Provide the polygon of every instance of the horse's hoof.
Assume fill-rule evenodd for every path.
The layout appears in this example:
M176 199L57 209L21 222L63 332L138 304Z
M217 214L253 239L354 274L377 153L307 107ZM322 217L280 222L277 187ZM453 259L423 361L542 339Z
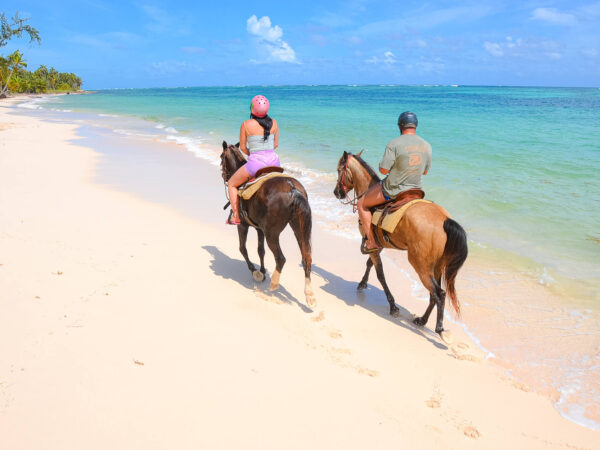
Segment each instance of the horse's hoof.
M279 284L277 283L271 283L269 289L270 291L274 291L278 289L279 288Z
M413 319L413 323L418 326L421 327L425 325L425 324L422 318L421 317L417 317Z
M448 331L443 330L437 334L441 335L440 336L443 342L447 344L447 345L451 345L453 341L453 339L451 333Z
M400 315L400 311L398 307L395 307L391 309L390 314L393 317L398 317Z
M307 295L306 298L307 305L312 309L314 309L317 305L317 301L315 296L311 295Z
M367 288L367 283L365 282L360 282L357 287L358 288L356 289L360 291L363 290Z
M252 274L253 275L253 279L257 282L261 282L265 280L265 276L262 272L258 270L254 270Z

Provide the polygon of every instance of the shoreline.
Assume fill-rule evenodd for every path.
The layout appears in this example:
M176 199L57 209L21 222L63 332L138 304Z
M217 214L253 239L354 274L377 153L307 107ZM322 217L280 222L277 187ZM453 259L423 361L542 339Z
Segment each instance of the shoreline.
M556 447L567 441L591 447L598 434L562 420L548 401L536 394L523 392L523 387L501 377L499 369L485 362L456 325L448 324L458 342L467 348L441 349L431 330L421 333L409 324L410 312L421 313L422 303L411 299L404 300L402 292L411 292L409 282L390 280L392 273L388 264L388 279L404 317L393 321L387 316L387 303L376 281L362 298L355 291L355 281L362 275L363 264L358 262L346 267L330 255L335 254L342 260L357 260L356 252L338 245L331 246L332 237L316 229L313 240L315 250L314 284L319 303L318 311L310 313L302 307L302 279L296 260L298 252L290 236L284 236L284 251L289 259L281 279L285 288L278 296L255 289L238 252L234 230L223 228L215 217L211 204L220 210L221 191L211 182L202 196L206 216L213 215L215 225L184 217L175 208L154 205L138 195L115 193L114 187L99 186L96 178L98 167L106 157L79 146L81 141L75 137L76 125L53 124L29 117L12 116L37 140L26 146L33 154L21 154L14 149L7 161L12 164L12 158L30 158L34 156L51 165L52 175L49 175L46 167L38 169L35 164L33 172L17 174L28 180L5 176L3 192L12 198L2 218L4 242L13 258L16 250L30 243L41 245L38 250L47 268L53 257L63 258L72 250L73 270L85 272L93 267L99 274L107 271L116 279L106 284L108 296L101 292L90 294L92 286L86 284L94 276L82 276L83 281L71 280L73 284L59 286L54 284L70 271L54 267L47 275L26 266L11 268L16 262L5 259L0 269L18 277L0 277L3 292L11 292L10 299L19 298L19 306L30 302L24 291L57 289L58 296L52 300L72 297L66 304L79 317L69 328L58 328L74 334L81 330L85 335L82 349L69 334L61 335L62 343L75 346L75 353L84 356L90 342L100 344L104 338L103 324L96 321L95 314L117 326L118 338L110 345L112 351L123 356L119 350L123 343L131 344L131 330L148 338L157 324L161 330L167 328L177 336L169 339L177 347L179 356L186 355L185 367L191 374L207 374L195 364L194 352L209 353L217 366L229 366L233 363L223 355L223 345L235 348L240 341L218 333L219 327L202 318L208 307L214 317L235 333L250 326L256 335L282 339L289 345L275 347L271 339L259 341L287 361L290 350L293 361L305 361L306 368L318 369L319 376L334 383L319 383L316 398L336 399L340 403L334 408L330 401L318 404L323 411L300 408L300 413L285 410L308 430L327 432L312 421L307 422L307 414L325 418L334 413L347 420L359 412L348 404L347 392L353 392L352 401L362 397L361 422L366 410L368 418L367 432L372 437L381 433L388 438L394 437L419 448L443 443L445 446L467 446L478 442L488 447L502 447L504 426L514 432L513 441L531 447L541 446L540 436ZM161 295L176 287L176 292L188 301L175 301L178 312L185 311L189 314L189 326L184 327L187 337L195 336L195 320L200 322L220 335L225 342L192 340L201 347L197 348L187 340L180 340L181 332L165 321L176 316L165 314L169 307L161 302L159 297L144 287L145 273L138 265L149 265L159 271L153 272ZM14 414L21 409L24 413L34 399L24 394L26 385L11 371L18 353L10 353L5 364L1 366L0 380L13 388L8 397L14 400L0 412L9 419L7 427L36 421L32 416ZM30 347L43 346L44 334L31 327L26 334L4 322L2 340ZM111 360L109 353L84 357L81 367L75 367L69 379L85 386L88 375L101 363L112 361L111 367L121 367L117 360ZM151 342L159 345L156 349L141 345L148 358L147 366L141 367L127 358L133 369L152 367L159 372L150 372L152 378L166 374L160 371L160 364L149 364L150 360L182 364L182 361L170 361L164 344L150 337ZM53 198L54 186L46 182L54 177L71 188L59 191L60 208L58 211L43 207L43 202ZM260 364L295 380L299 375L271 364L267 355L256 354L257 346L247 348ZM72 129L51 136L58 148L48 147L51 156L40 153L40 146L48 136L37 136L32 130L41 128L38 134L52 129ZM213 166L202 169L191 153L179 152L205 179L221 180ZM262 384L262 393L267 396L272 390L288 396L291 388L287 382L283 385L261 372L268 383ZM154 419L134 407L146 404L139 396L128 411L138 424L158 424ZM493 411L494 417L484 418L490 414L484 396L501 404L503 399L514 401L509 414ZM301 381L311 373L294 363L294 367L301 372L295 386L299 394L315 400L315 392L312 389L307 392ZM188 302L203 290L213 293L215 300L199 309ZM111 312L125 308L126 317L116 322L98 307L108 299ZM122 384L100 385L99 391L113 399L116 392L122 392ZM82 180L77 169L74 173L58 165L56 159L65 162L76 159L75 168L83 169L87 175ZM83 237L60 229L84 225L91 235ZM333 424L334 435L341 438L340 430L348 432L347 422L339 418ZM102 214L117 208L135 227L113 214L114 225ZM465 378L478 382L468 386L481 394L461 396ZM24 140L13 127L2 130L0 133L12 133L7 145ZM357 447L365 444L364 438L350 431L347 442ZM20 232L18 214L33 221L33 227ZM38 367L38 374L61 371L54 364ZM398 388L402 391L402 399L394 396L394 404L382 399ZM253 438L251 447L261 447L249 424L243 426ZM188 391L192 377L183 386L171 387L180 395ZM119 236L126 236L120 246L103 247ZM19 358L35 368L36 354ZM45 305L46 314L66 305L63 303ZM31 305L12 311L18 316L31 311ZM38 317L41 328L48 332L48 318ZM314 443L311 436L303 436L299 447ZM287 439L276 432L272 437L283 446ZM198 258L213 270L203 270L198 262L186 265ZM137 242L150 232L149 247ZM412 387L411 393L396 386L399 381ZM259 418L274 420L273 412L264 412ZM120 414L110 423L118 427L124 417ZM82 302L72 291L87 291ZM72 398L79 411L89 406ZM253 343L258 344L255 334L242 334ZM131 216L152 217L156 222L134 219ZM279 403L268 395L267 405L274 407ZM50 399L46 392L37 400L44 404ZM384 419L384 428L371 421L372 418ZM34 283L26 283L27 275L36 274ZM202 276L204 286L192 280L194 276ZM83 191L84 199L74 194L74 187ZM81 208L79 214L73 216L73 203ZM267 256L267 269L272 270L272 256ZM124 367L128 382L137 382ZM156 392L162 405L169 399ZM216 425L205 410L201 416ZM409 410L415 416L408 419L402 411ZM547 422L542 426L531 418L536 417ZM310 407L294 394L295 402ZM189 252L190 242L200 253ZM25 371L36 382L36 372ZM249 394L233 389L243 399ZM235 380L247 386L247 377ZM23 203L25 191L31 207ZM150 308L154 315L147 316L144 308ZM168 278L174 275L183 287ZM108 434L101 434L106 448ZM71 398L65 385L61 392ZM184 256L179 262L170 255ZM372 391L381 393L373 401ZM69 217L75 223L70 226L65 217ZM166 274L163 258L169 262ZM231 319L237 327L230 327L227 323ZM52 192L44 193L42 190L45 185ZM37 184L22 191L34 180ZM211 386L219 386L218 376ZM143 341L134 338L138 348ZM61 235L54 245L55 234ZM95 236L98 245L88 237ZM266 327L254 329L257 323ZM146 396L146 390L135 391ZM183 396L177 403L183 407ZM171 430L179 428L170 422ZM118 291L125 290L127 295L120 295ZM135 247L131 255L127 247ZM60 378L52 378L61 386ZM526 433L525 437L519 434L519 429ZM187 174L193 178L194 170ZM255 373L248 371L250 379Z
M600 423L600 412L595 412L595 399L598 392L598 377L590 369L598 358L593 342L586 335L598 329L594 324L600 325L599 316L575 304L564 303L569 297L561 298L536 279L529 279L513 268L509 262L480 255L474 259L472 254L479 249L470 242L470 257L459 275L457 287L462 302L470 307L464 309L463 320L458 323L446 312L446 319L462 329L492 361L533 390L550 398L559 412L569 420L596 430ZM151 181L142 179L135 173L122 173L120 160L113 158L120 152L129 155L122 165L128 167L145 158L148 148L176 148L214 166L215 162L209 143L196 143L193 149L176 134L173 140L143 138L133 132L114 136L113 129L104 134L94 121L97 114L85 114L88 130L97 130L78 133L114 161L104 172L106 181L117 189L135 193L150 201L157 201L177 208L188 216L197 217L197 213L190 193L202 189L190 182L175 191L175 183L168 183L171 187L166 190L149 189ZM410 311L419 314L427 303L427 296L402 252L383 253L388 281L391 275L390 264L401 271L404 282L411 285L410 291L414 306ZM314 225L329 236L339 234L327 223L317 218ZM53 115L67 122L75 119L57 109L58 113L41 111L41 116L47 119ZM159 178L161 168L151 164L145 168ZM502 302L502 308L495 308L489 297L490 290L494 300ZM348 232L343 232L339 245L347 246ZM544 377L540 378L539 368L540 362L545 366ZM393 290L400 305L404 302L399 293ZM590 389L582 392L580 387L584 382ZM546 342L538 340L537 335L546 335ZM160 159L160 150L155 150L154 159ZM539 331L528 332L530 328L539 325ZM581 413L579 401L587 406ZM215 197L223 196L222 191L215 191ZM215 219L204 214L203 221ZM358 255L354 253L348 257L355 261ZM101 114L102 118L112 118L111 114ZM214 205L212 209L221 210L221 205ZM105 148L118 149L106 153ZM136 149L135 157L131 157L132 149ZM571 329L578 329L576 334L570 333ZM581 370L587 375L575 375ZM170 164L166 153L164 162ZM188 158L188 165L195 161ZM563 361L569 354L570 361ZM218 226L220 218L213 222ZM373 276L371 282L378 283ZM351 213L350 220L356 220ZM566 332L556 331L558 327ZM586 417L591 411L592 417Z

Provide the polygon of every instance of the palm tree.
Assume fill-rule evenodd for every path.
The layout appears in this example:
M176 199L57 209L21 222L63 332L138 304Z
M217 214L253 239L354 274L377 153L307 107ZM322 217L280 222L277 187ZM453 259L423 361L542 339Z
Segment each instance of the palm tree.
M5 96L8 89L8 85L13 74L21 68L27 67L27 63L23 58L23 54L17 50L7 57L10 70L7 77L4 87L0 91L0 96Z
M51 67L48 73L47 80L48 78L49 84L51 89L54 90L56 89L57 81L58 81L59 73L55 68Z

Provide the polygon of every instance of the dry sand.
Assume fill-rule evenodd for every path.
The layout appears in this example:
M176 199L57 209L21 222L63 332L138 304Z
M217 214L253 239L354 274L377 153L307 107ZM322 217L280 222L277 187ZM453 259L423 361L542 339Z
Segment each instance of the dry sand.
M454 335L454 344L447 348L429 327L421 330L411 325L411 313L422 314L425 305L410 298L411 285L388 265L388 280L403 316L391 319L378 281L361 295L355 289L364 269L364 258L348 242L316 229L313 235L313 284L319 305L314 312L304 305L303 275L292 233L284 233L283 246L287 259L279 291L270 294L267 283L255 284L239 253L235 228L222 225L222 183L216 167L195 160L198 178L206 186L195 194L206 219L191 218L177 209L96 183L99 154L77 143L76 124L49 123L32 116L11 114L10 101L1 101L0 114L0 449L145 449L418 448L599 448L600 434L563 419L547 399L505 376L501 368L487 359L456 325L445 322ZM273 270L273 257L268 253L267 270ZM253 237L248 247L255 258ZM177 158L194 158L179 152Z

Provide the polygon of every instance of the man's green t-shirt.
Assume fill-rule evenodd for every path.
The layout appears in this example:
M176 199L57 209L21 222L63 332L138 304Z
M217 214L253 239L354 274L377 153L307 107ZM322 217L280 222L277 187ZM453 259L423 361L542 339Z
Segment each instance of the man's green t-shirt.
M430 144L418 135L405 134L400 136L389 142L379 166L384 169L391 171L383 181L382 189L384 194L390 197L394 197L403 192L410 189L422 189L422 175L428 171L430 167L432 156L432 149Z

